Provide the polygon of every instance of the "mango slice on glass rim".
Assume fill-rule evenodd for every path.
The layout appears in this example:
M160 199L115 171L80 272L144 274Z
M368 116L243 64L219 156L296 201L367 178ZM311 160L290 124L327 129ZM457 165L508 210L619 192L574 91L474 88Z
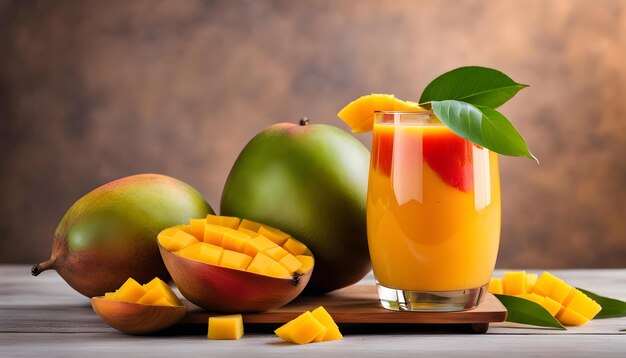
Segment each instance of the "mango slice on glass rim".
M337 115L351 128L353 133L360 133L372 131L374 122L374 111L414 111L425 110L418 103L409 101L404 101L397 98L391 94L371 94L360 97L346 105Z

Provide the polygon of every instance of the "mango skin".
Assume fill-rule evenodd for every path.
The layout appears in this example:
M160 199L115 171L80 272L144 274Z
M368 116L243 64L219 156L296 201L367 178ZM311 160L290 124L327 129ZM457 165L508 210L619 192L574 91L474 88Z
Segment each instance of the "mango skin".
M357 140L346 132L336 127L327 125L309 125L303 122L299 124L281 123L270 126L252 139L238 157L226 181L221 200L221 215L236 216L265 224L282 230L308 246L315 258L315 267L311 280L305 290L306 293L320 294L348 286L360 280L371 268L366 235L366 204L367 182L370 156L368 150Z
M51 260L34 266L32 272L35 275L48 268L54 268L70 286L80 293L88 297L100 296L121 286L131 276L141 283L146 283L155 277L170 278L161 258L156 241L157 234L165 228L188 222L190 218L202 218L214 213L209 205L195 189L183 182L167 176L156 174L139 174L116 180L95 189L81 198L71 206L58 225L54 234Z

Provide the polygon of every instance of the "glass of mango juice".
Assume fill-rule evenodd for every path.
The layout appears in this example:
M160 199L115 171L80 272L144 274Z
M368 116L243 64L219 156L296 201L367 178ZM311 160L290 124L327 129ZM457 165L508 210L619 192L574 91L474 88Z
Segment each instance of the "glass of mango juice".
M382 307L393 310L422 311L455 311L475 308L482 300L495 265L499 244L501 220L500 184L497 155L456 135L429 110L410 112L375 112L367 204L367 230L369 249Z

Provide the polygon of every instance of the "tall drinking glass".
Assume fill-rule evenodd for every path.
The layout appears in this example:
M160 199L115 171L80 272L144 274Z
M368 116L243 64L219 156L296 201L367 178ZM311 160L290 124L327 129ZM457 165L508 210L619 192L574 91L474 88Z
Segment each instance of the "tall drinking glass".
M481 302L495 265L499 243L501 219L500 188L497 155L456 135L429 111L413 112L379 112L375 113L367 203L367 229L369 248L382 306L394 310L427 311L450 311L472 309Z

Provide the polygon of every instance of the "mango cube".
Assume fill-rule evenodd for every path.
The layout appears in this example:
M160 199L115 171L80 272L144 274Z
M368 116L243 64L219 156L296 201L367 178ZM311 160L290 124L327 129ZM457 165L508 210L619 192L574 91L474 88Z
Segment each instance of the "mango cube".
M161 305L180 306L183 304L174 293L170 287L165 282L160 279L156 277L148 283L143 286L146 291L147 291L141 299L139 299L138 303ZM167 304L159 303L163 298Z
M259 252L255 256L247 267L246 271L259 274L263 274L271 265L275 263L275 261L269 257Z
M202 242L204 243L200 243L201 247L197 257L196 258L197 260L208 264L215 265L219 265L222 259L223 254L224 250L223 248L218 246Z
M327 328L314 317L308 310L292 321L289 322L276 330L275 333L280 337L290 342L298 344L304 344L312 342L317 337L326 333Z
M278 261L289 253L288 251L279 246L277 246L270 249L265 250L265 254L270 257L276 261Z
M291 238L290 238L282 245L284 249L285 249L290 253L295 256L304 254L307 250L307 247L303 244Z
M283 232L277 229L271 228L272 227L267 227L262 225L259 229L258 232L259 234L263 235L276 244L282 246L290 237L290 235Z
M142 285L140 284L132 278L128 278L126 282L117 290L115 294L116 300L128 302L137 302L146 292Z
M194 236L186 232L181 230L177 230L171 237L163 236L159 236L158 239L160 245L169 251L177 251L193 244L199 242Z
M221 258L220 266L231 268L239 270L245 270L248 266L252 259L250 256L235 251L227 250L223 250L222 259Z
M553 286L549 294L549 297L560 303L562 303L569 294L569 293L572 289L572 287L570 286L562 280L558 278L558 280Z
M545 296L542 305L552 316L556 316L557 313L562 309L562 305L560 303L548 296Z
M538 276L537 274L526 273L526 280L525 289L527 293L530 293L532 290L537 280Z
M219 246L221 246L224 233L228 230L233 230L228 228L212 224L205 224L203 240L204 242Z
M492 293L493 294L503 294L503 288L502 279L500 278L491 278L490 281L488 288L488 292Z
M205 219L190 219L191 234L198 240L203 240L204 234L204 228L206 221Z
M536 294L530 293L526 293L518 295L516 297L522 298L536 303L543 306L544 300L545 300L544 297L540 296Z
M207 338L215 340L238 340L244 335L243 322L241 314L236 315L210 317L208 321L208 331Z
M104 299L112 300L116 300L116 292L106 292L104 296Z
M590 320L594 318L601 310L602 308L599 304L579 290L574 289L576 292L570 300L567 306L570 309L575 311L579 314L585 317Z
M237 231L230 229L224 232L222 241L221 246L227 250L231 250L239 252L243 251L244 246L249 239L250 241L250 236L242 232Z
M272 248L277 247L277 245L273 242L262 235L259 235L251 239L246 242L243 252L250 256L255 256L259 252L263 252Z
M526 280L525 275L526 275L525 271L519 271L511 272L513 271L504 272L503 285L503 291L505 295L517 295L521 294L526 293L525 286Z
M552 290L554 286L560 279L551 274L547 272L543 272L533 287L532 292L544 297L549 295Z
M275 277L279 278L283 278L290 277L291 273L284 267L278 262L273 262L269 267L268 269L263 272L263 275Z
M261 226L261 224L245 219L242 219L240 223L238 228L243 228L251 230L255 232L259 232L258 231Z
M327 330L325 333L318 336L313 340L317 342L335 340L344 338L340 332L339 328L332 318L330 314L321 306L310 312L312 313L310 314L315 318L327 328Z
M574 326L578 326L586 323L590 319L580 314L574 310L568 307L566 307L562 312L557 315L557 318L562 324Z
M309 271L314 265L314 259L312 256L306 255L299 255L295 257L300 261L302 265L296 272L302 274Z
M302 265L302 263L294 256L290 254L287 254L282 258L278 261L281 265L287 269L290 273L296 272Z
M237 231L245 234L249 236L248 237L252 238L257 236L260 235L256 232L245 228L238 228Z
M222 216L213 215L209 214L206 218L205 221L206 223L219 226L227 227L233 229L237 229L240 223L240 219L236 217Z

